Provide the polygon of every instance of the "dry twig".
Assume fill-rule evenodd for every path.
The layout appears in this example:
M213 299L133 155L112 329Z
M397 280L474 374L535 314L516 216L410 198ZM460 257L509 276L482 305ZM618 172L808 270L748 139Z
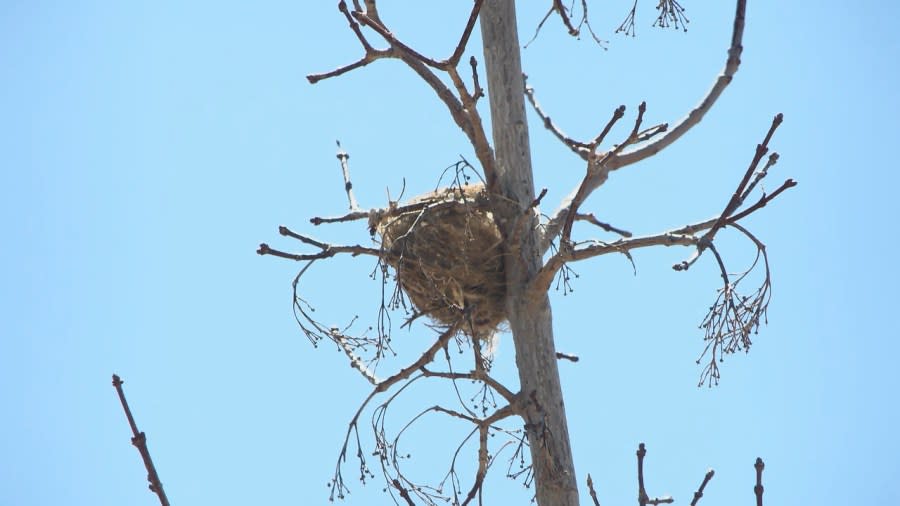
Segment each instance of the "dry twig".
M763 496L764 488L762 484L762 473L765 466L763 461L761 458L757 458L755 462L754 467L756 471L756 485L754 486L754 490L756 501L757 506L763 506Z
M112 383L116 390L123 409L133 434L131 441L133 445L137 448L140 454L147 472L147 479L149 483L149 490L157 495L160 502L161 506L169 506L169 501L165 493L160 479L152 460L147 444L146 434L138 429L126 399L122 386L124 382L118 375L112 374Z
M478 83L474 57L470 58L473 76L474 91L470 92L458 72L458 66L466 48L484 0L474 0L471 12L458 43L448 58L439 60L423 55L400 40L390 31L380 17L375 0L366 0L364 9L359 1L354 1L352 12L345 0L341 0L338 5L340 11L345 17L351 29L363 48L364 54L359 60L328 72L308 75L309 82L314 84L320 81L338 76L381 59L397 59L403 62L430 86L449 111L454 121L466 135L475 151L483 170L490 190L495 187L494 161L490 143L485 133L480 116L475 105L484 92ZM375 49L363 32L363 27L371 29L389 45L387 49ZM435 70L446 73L453 85L456 94L436 75Z
M587 175L580 185L561 204L548 223L542 238L542 251L546 251L554 237L559 234L567 218L567 213L573 210L572 201L578 198L583 201L606 181L609 173L645 159L658 153L676 141L694 126L699 123L731 81L739 67L745 21L746 0L737 0L731 41L725 66L711 88L696 107L674 126L670 129L667 124L658 125L638 135L633 144L640 144L631 150L621 150L622 146L616 151L592 161L584 147L591 144L573 140L561 134L560 130L547 120L548 116L541 109L537 112L544 120L544 124L567 146L588 162Z

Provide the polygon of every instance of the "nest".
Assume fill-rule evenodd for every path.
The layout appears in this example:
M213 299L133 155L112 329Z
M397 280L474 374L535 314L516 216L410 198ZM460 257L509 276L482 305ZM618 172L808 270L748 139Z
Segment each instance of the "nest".
M444 189L418 197L406 205L389 209L373 217L369 228L380 235L385 262L395 269L397 280L418 313L426 315L440 325L453 326L465 313L467 320L463 325L463 332L473 337L488 338L506 318L505 302L506 284L502 251L502 236L494 220L488 194L481 184Z

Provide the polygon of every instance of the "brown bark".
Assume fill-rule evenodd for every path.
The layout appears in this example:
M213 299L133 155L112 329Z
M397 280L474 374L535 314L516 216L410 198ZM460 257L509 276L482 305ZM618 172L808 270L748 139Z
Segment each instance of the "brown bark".
M524 221L508 215L502 224L507 242L505 266L508 286L507 307L521 385L521 410L525 419L533 466L537 503L543 506L573 506L579 504L576 480L553 338L551 313L548 296L544 290L528 290L542 262L539 240L534 226L536 218L528 209L535 197L524 98L524 85L521 66L514 0L487 0L482 8L481 23L495 153L496 185L490 190L518 203L518 209L529 217Z

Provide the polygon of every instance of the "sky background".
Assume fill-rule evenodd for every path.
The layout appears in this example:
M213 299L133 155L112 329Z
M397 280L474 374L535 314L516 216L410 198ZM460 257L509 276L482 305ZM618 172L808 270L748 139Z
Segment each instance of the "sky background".
M357 197L363 207L381 207L405 185L407 197L435 188L442 169L473 152L431 91L401 63L386 61L313 86L304 77L356 60L362 51L333 2L6 2L0 3L0 217L3 229L0 295L0 505L156 505L109 377L118 372L173 504L323 504L347 423L370 388L331 345L311 346L291 318L290 283L299 265L254 253L260 242L300 252L304 248L277 235L279 224L340 244L369 241L364 222L314 228L307 218L344 213L346 204L334 143L338 138L349 152ZM899 500L897 331L896 156L900 46L894 2L749 2L742 68L711 113L681 141L651 160L616 173L583 207L608 222L644 235L713 216L724 207L776 112L786 117L770 146L782 156L765 184L771 190L790 176L801 183L745 222L769 247L774 293L768 317L749 354L727 358L718 388L696 388L702 333L697 328L720 282L709 254L686 274L669 267L691 255L686 248L661 248L634 253L637 275L625 258L610 255L576 265L575 292L551 292L558 349L581 356L580 363L560 363L579 484L592 473L602 504L627 504L636 497L635 447L647 443L647 491L687 504L709 466L717 471L700 504L753 504L754 459L765 458L765 504L861 504ZM590 2L592 24L609 48L569 38L554 16L522 58L540 102L571 136L593 137L620 103L628 106L627 120L645 99L647 124L676 121L704 95L724 63L731 30L732 2L686 2L689 32L653 29L653 2L639 2L636 39L613 34L632 2ZM374 318L380 285L367 277L375 264L369 259L338 258L315 265L302 286L321 319L341 326L358 314L363 327ZM468 2L384 3L382 15L402 40L435 57L448 56L468 13ZM548 188L544 211L551 211L584 175L582 164L530 116L536 185ZM412 429L403 443L415 475L437 482L466 428L429 419ZM453 405L453 391L441 384L409 390L390 423L399 430L408 415L438 402ZM527 504L532 492L504 478L499 462L485 488L487 504ZM346 465L351 504L391 504L379 481L360 486L352 459ZM716 242L734 271L749 260L752 246L726 233ZM428 345L431 334L417 327L394 334L402 356L413 356ZM495 373L515 386L514 353L509 336L500 338ZM520 5L520 37L528 40L550 1ZM482 59L477 29L468 52ZM580 238L609 238L585 227ZM629 120L612 135L625 136Z

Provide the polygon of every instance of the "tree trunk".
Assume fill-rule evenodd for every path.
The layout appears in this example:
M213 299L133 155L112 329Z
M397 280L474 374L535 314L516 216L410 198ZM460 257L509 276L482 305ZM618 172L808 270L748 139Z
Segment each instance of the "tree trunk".
M515 348L521 388L522 402L534 473L537 503L542 506L574 506L578 504L578 494L553 337L551 312L547 293L542 290L532 294L527 288L542 265L542 257L534 226L536 217L528 212L530 222L520 234L513 231L519 221L516 216L507 216L502 225L506 239L514 238L516 243L506 242L507 309ZM486 0L480 15L492 126L497 187L491 189L520 204L519 209L526 210L535 197L524 97L524 85L521 66L514 0Z

